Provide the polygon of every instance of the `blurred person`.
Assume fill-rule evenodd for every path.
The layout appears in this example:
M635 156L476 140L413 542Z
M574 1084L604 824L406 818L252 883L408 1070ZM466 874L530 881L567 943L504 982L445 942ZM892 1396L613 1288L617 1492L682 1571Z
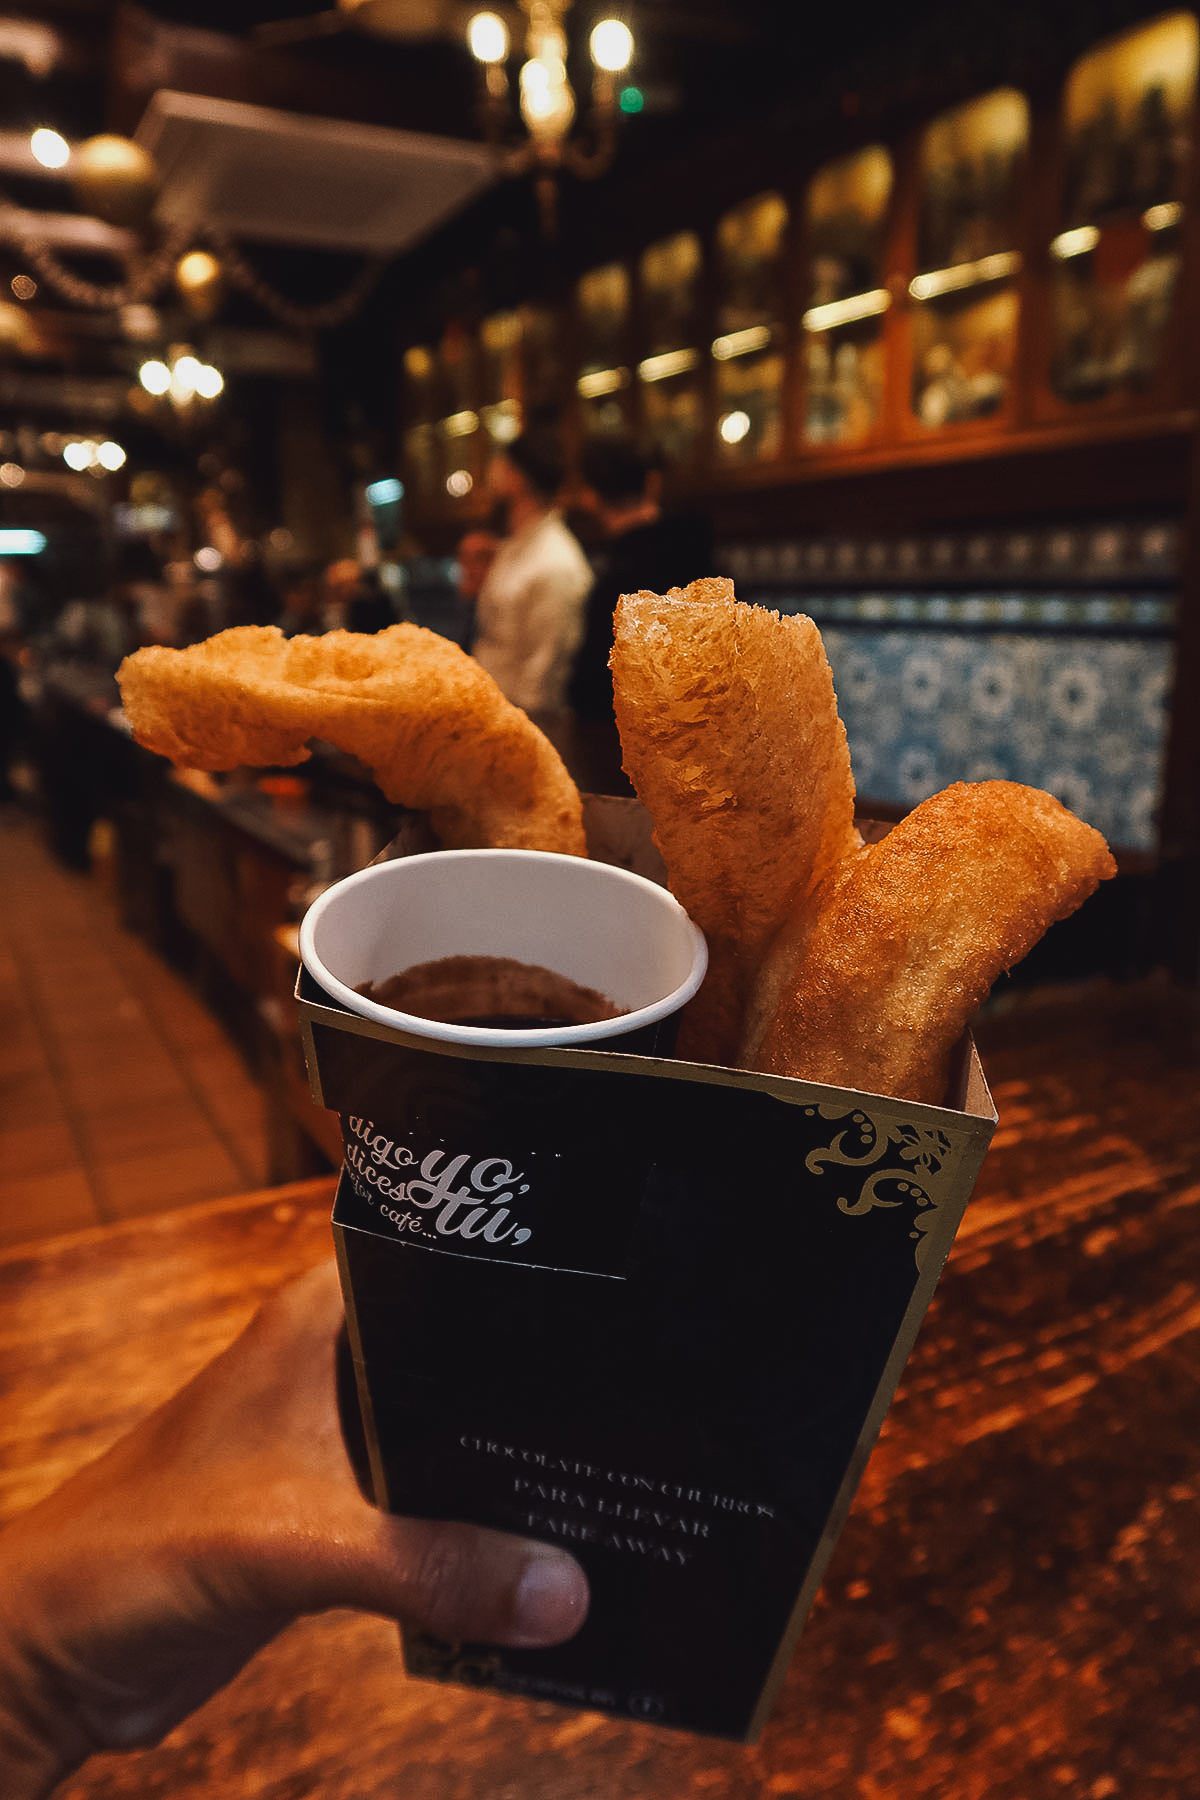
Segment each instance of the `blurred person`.
M605 540L592 554L594 581L588 598L584 636L567 695L578 720L603 722L615 728L612 681L608 666L613 640L613 614L621 594L643 590L661 593L712 573L712 546L708 521L700 514L665 515L662 509L662 473L655 457L643 453L631 437L594 438L585 445L581 469L591 504L605 533Z
M57 619L50 649L52 657L63 656L113 674L127 654L155 640L142 629L142 610L140 600L126 583L117 582L110 585L100 597L69 601Z
M349 602L347 610L347 629L359 633L372 634L385 630L398 622L401 615L407 618L407 609L402 599L398 608L395 599L383 588L377 568L366 568L361 571L358 585Z
M389 599L380 587L373 571L365 570L355 559L345 558L329 564L324 573L324 609L326 629L343 629L354 632L372 634L385 629L397 622L396 614Z
M556 1547L468 1525L415 1520L381 1513L361 1495L343 1439L337 1400L336 1345L344 1309L332 1261L281 1291L263 1307L239 1339L110 1450L0 1532L0 1784L6 1800L42 1800L92 1754L157 1744L298 1616L346 1606L420 1626L440 1637L530 1647L559 1643L576 1633L588 1612L587 1578L572 1557Z
M258 544L252 540L244 540L238 560L224 569L224 600L227 626L264 626L273 622L278 609L279 598Z
M488 530L476 529L465 533L459 543L456 554L457 570L457 591L464 610L464 626L461 639L462 647L469 651L473 651L476 632L476 612L479 593L490 570L501 541L498 535Z
M321 635L326 628L322 588L317 570L313 568L297 568L288 572L282 581L283 607L275 622L286 638L302 635Z
M565 469L558 435L542 426L514 438L493 460L490 479L494 496L504 503L509 534L500 545L478 594L474 654L511 702L534 714L561 714L565 708L567 683L583 633L584 605L593 575L578 542L562 521L555 504Z
M117 577L133 607L140 637L144 644L175 645L179 642L173 592L164 577L161 561L144 538L123 542L118 555Z
M358 588L359 578L359 564L353 558L340 558L326 566L321 581L321 591L323 614L323 629L328 630L346 629L350 602Z

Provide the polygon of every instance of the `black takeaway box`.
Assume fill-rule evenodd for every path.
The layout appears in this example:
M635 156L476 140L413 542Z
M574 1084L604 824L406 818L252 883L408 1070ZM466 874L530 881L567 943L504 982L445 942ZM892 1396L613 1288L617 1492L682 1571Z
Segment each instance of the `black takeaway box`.
M551 1649L512 1649L402 1634L410 1674L532 1696L749 1742L761 1731L944 1263L997 1120L973 1046L964 1043L952 1105L937 1107L637 1052L444 1045L377 1023L343 1007L304 970L296 988L314 1097L340 1114L346 1151L332 1218L376 1502L396 1513L474 1523L558 1543L576 1555L591 1581L591 1612L576 1638ZM644 813L633 801L586 802L591 857L661 878ZM423 847L402 834L385 858Z

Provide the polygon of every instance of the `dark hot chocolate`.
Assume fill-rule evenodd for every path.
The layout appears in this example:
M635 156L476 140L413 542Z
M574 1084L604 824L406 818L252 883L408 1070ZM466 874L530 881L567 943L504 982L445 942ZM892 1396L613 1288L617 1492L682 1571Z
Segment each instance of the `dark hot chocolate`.
M597 1022L622 1016L627 1009L617 1007L605 996L547 968L512 959L479 955L455 955L411 967L380 982L362 984L356 991L378 1004L438 1022L492 1029L542 1029Z

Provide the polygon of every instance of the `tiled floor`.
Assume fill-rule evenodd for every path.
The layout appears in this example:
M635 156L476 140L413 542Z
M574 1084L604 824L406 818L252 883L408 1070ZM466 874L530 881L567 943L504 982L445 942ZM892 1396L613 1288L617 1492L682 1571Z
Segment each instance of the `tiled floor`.
M191 992L140 939L122 930L102 881L64 870L48 853L35 820L17 806L0 806L0 1245L252 1189L266 1181L266 1142L262 1097L221 1029Z

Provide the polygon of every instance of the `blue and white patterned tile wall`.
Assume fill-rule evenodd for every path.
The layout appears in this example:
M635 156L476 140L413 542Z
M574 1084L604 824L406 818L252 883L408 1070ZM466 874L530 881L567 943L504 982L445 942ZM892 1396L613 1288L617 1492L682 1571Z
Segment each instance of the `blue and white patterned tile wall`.
M1110 520L1098 525L1067 522L994 531L942 532L889 537L818 537L721 545L721 565L740 585L799 584L812 588L825 584L867 583L889 586L928 582L942 586L1008 584L1023 580L1049 589L1065 584L1134 584L1170 579L1177 570L1181 533L1175 519Z
M1149 851L1155 846L1172 648L1168 639L1059 632L1041 634L855 629L824 622L822 629L850 745L856 784L862 797L908 808L954 780L1010 779L1047 789L1119 847ZM816 617L821 608L811 601L801 609Z
M807 612L820 625L833 670L861 800L906 809L955 780L1010 779L1046 788L1123 850L1155 849L1172 672L1178 530L1172 521L1117 521L1100 526L1061 525L1002 533L724 546L721 561L736 577L739 596L785 612Z

